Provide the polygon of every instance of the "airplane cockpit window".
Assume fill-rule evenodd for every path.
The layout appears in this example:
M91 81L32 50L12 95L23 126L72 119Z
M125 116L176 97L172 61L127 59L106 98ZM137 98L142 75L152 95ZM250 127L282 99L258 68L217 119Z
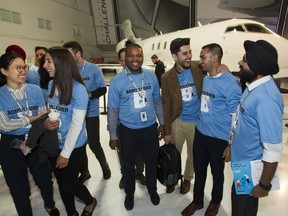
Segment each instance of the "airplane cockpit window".
M257 33L270 33L267 29L260 25L254 24L245 24L245 29L246 27L247 31Z
M247 23L249 24L241 24L233 26L231 26L227 27L225 33L234 32L245 32L262 33L272 33L264 27L260 25L251 23Z
M227 27L227 28L225 32L225 33L230 32L244 32L245 30L242 25L236 25L238 26L233 26Z

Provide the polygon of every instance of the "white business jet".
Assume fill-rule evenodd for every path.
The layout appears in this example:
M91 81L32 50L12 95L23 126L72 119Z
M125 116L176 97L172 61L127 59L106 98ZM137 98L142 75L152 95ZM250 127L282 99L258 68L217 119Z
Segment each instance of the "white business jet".
M171 41L177 38L189 37L193 55L192 60L199 60L199 56L202 46L211 43L217 43L222 46L224 54L223 57L222 62L228 66L231 71L239 71L238 62L242 59L244 52L243 42L246 40L250 40L254 41L262 39L267 41L273 45L278 50L278 60L280 71L274 78L281 82L281 88L288 89L288 56L287 52L288 48L288 40L278 35L270 30L263 24L255 21L244 19L232 19L228 20L187 29L155 36L144 39L136 38L132 30L132 26L130 20L125 20L121 28L124 34L125 39L119 42L116 47L116 52L123 47L128 39L133 41L142 46L144 53L144 61L143 66L154 68L154 66L151 60L151 56L154 54L158 55L159 59L163 61L166 66L166 70L170 69L173 66L174 62L171 56L169 48Z

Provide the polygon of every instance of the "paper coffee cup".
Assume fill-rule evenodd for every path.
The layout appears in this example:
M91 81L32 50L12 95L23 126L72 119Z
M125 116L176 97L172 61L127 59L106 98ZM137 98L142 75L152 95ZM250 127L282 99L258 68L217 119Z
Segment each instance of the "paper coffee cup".
M48 114L50 121L55 121L59 119L60 113L56 112L51 112Z

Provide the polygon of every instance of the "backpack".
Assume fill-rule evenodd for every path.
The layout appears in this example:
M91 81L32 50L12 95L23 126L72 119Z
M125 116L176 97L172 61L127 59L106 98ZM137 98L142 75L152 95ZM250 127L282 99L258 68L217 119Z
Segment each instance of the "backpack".
M157 166L157 178L161 184L166 185L164 186L172 185L176 185L178 181L178 180L182 178L181 171L181 156L179 152L174 144L165 144L161 146L160 145Z

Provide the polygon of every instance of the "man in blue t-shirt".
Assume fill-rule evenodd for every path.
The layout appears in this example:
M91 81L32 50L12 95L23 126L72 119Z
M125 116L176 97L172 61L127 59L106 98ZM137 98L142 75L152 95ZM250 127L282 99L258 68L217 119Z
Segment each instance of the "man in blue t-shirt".
M122 71L111 80L108 95L108 128L110 136L109 144L111 149L115 149L118 145L117 136L117 128L119 128L119 134L121 153L123 160L122 168L125 185L124 186L126 195L124 205L127 210L132 210L134 206L135 180L135 159L138 151L140 150L146 167L146 182L151 201L155 205L160 204L160 198L157 192L157 162L159 147L159 142L158 137L161 139L163 135L163 130L164 118L159 85L155 74L142 68L143 60L143 52L142 47L137 44L129 44L126 49L125 61L126 65L125 69ZM157 127L156 116L160 124L157 132Z
M221 64L221 60L223 55L223 51L220 45L213 43L202 47L199 64L203 71L207 72L207 75L204 77L202 90L199 120L196 124L195 136L193 146L193 155L195 175L195 180L193 192L193 200L182 212L183 216L192 215L196 211L203 208L204 200L204 192L207 174L207 167L210 164L213 181L210 203L205 213L206 216L217 215L223 196L224 172L224 160L227 155L228 149L228 140L232 116L236 113L237 107L241 94L241 89L239 81L229 72L223 73L217 73L217 69Z
M272 186L271 182L277 168L278 162L280 161L282 152L282 121L284 105L282 96L271 75L279 73L278 58L278 54L276 49L269 43L263 40L259 40L255 42L249 41L244 42L245 53L242 60L238 63L240 67L240 77L246 81L247 87L242 96L240 101L235 120L233 121L231 133L234 137L231 146L231 162L248 162L256 160L262 160L263 164L263 169L259 183L252 190L251 194L247 195L236 195L234 184L232 187L232 216L256 216L258 209L258 202L259 198L267 196Z
M40 46L36 46L35 49L35 62L29 69L26 79L26 83L34 84L40 86L40 76L38 72L39 67L39 63L42 56L46 54L48 48Z
M78 42L74 41L69 41L62 46L69 50L73 57L79 70L81 76L89 93L89 100L86 117L86 127L88 139L88 144L90 148L96 157L99 162L102 169L104 179L109 179L111 176L111 172L103 149L100 142L100 132L99 109L99 98L103 95L105 95L107 90L105 81L101 69L95 64L86 61L83 57L83 48ZM79 178L79 182L83 183L91 177L90 173L88 169L88 160L87 156L83 159L86 161Z

